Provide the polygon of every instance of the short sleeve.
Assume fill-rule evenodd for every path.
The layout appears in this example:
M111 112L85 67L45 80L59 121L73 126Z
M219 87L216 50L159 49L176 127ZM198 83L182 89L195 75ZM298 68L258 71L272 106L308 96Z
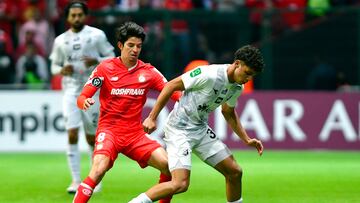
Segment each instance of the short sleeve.
M226 104L231 107L236 107L238 97L240 96L243 90L244 86L243 85L241 86L242 88L237 90L230 98L227 102L226 100Z
M205 66L199 66L199 67L191 71L184 73L181 77L184 84L185 89L200 89L205 86L209 78L209 74L203 71L207 69L206 68Z

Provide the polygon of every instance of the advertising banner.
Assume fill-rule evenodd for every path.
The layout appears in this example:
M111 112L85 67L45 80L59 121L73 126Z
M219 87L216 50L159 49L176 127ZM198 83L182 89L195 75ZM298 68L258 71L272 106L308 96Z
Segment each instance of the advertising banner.
M239 99L236 110L243 126L251 137L256 137L262 140L266 149L325 149L348 150L360 150L360 118L360 93L312 92L283 92L267 91L242 95ZM0 152L13 151L65 151L67 139L62 113L62 93L55 91L22 91L0 91ZM219 107L215 112L210 114L209 123L216 135L232 148L247 148L227 125L221 113L221 109ZM160 114L158 121L158 129L150 136L161 136L164 122L174 103L170 102ZM151 91L143 112L143 117L147 116L156 100L157 94ZM81 129L80 134L80 150L88 149Z

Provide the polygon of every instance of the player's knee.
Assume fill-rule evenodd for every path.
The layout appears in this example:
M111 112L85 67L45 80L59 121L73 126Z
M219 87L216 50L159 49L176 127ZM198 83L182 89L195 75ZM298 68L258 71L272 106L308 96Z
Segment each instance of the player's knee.
M182 181L172 181L173 185L174 193L182 193L187 191L189 186L189 181L184 180Z
M77 144L78 142L78 131L75 129L72 129L68 130L68 138L69 144Z
M94 146L95 144L95 136L93 135L86 135L86 138L87 142L90 146Z
M161 173L165 174L169 176L171 176L170 171L169 173L168 163L167 159L163 159L165 160L161 160L160 164L159 162L160 168Z
M236 165L229 170L229 173L226 174L226 177L231 180L241 180L243 172L243 171L240 166Z

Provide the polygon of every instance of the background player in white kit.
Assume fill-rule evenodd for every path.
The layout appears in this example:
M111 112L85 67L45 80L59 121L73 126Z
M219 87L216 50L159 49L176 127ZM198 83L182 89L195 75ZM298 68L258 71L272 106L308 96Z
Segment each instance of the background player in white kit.
M191 159L191 153L193 150L198 157L224 175L226 180L226 194L228 203L242 203L241 187L242 171L227 146L219 139L208 125L208 115L218 107L222 105L222 112L227 122L235 133L249 146L255 147L261 156L263 150L263 146L260 140L250 138L241 125L235 109L237 99L241 93L243 88L243 84L252 79L258 73L262 72L264 65L263 57L257 48L247 45L237 50L235 54L234 62L231 64L200 66L194 70L186 73L179 77L168 82L160 94L155 105L150 113L148 118L144 120L143 124L145 132L151 133L156 127L156 118L174 91L179 90L184 90L184 94L169 116L165 128L165 140L167 147L169 167L172 175L171 183L176 190L176 193L185 192L188 188L190 181Z
M95 66L101 61L115 56L113 47L108 41L104 32L96 28L86 25L85 22L88 9L85 3L79 1L75 1L68 4L65 10L65 15L70 26L70 29L58 36L55 40L50 58L51 62L51 70L52 74L59 74L63 75L62 86L64 94L63 99L63 114L65 121L65 126L68 132L68 146L67 153L68 163L71 171L72 179L72 184L66 189L70 193L75 193L81 181L80 172L80 155L78 147L78 135L79 127L83 124L86 135L86 139L90 147L90 154L91 158L95 139L95 133L97 125L99 106L99 102L95 102L93 108L86 112L84 112L77 108L77 98ZM97 191L101 188L99 185ZM94 99L98 100L98 96Z

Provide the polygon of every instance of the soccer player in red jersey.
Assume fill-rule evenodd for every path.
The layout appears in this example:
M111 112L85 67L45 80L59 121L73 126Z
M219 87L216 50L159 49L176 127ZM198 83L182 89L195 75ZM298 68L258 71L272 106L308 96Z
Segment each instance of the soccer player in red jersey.
M146 35L142 27L133 22L126 22L116 30L116 36L118 41L117 45L121 52L121 56L103 61L94 70L84 87L77 101L78 107L86 111L93 105L95 101L92 97L100 88L100 114L98 126L96 134L96 140L92 167L88 176L80 185L73 200L74 203L81 203L88 202L96 185L101 181L107 171L111 168L119 153L121 153L134 160L143 168L149 165L161 171L160 182L170 181L171 177L168 168L167 155L165 151L156 141L149 139L143 129L141 116L143 107L146 101L146 95L150 89L161 91L167 82L163 75L153 66L138 59ZM168 184L159 184L155 187L159 190L155 193L141 193L140 202L152 202L172 195L173 191ZM173 99L177 101L181 95L179 91L172 95ZM159 202L170 202L169 198L163 199Z

